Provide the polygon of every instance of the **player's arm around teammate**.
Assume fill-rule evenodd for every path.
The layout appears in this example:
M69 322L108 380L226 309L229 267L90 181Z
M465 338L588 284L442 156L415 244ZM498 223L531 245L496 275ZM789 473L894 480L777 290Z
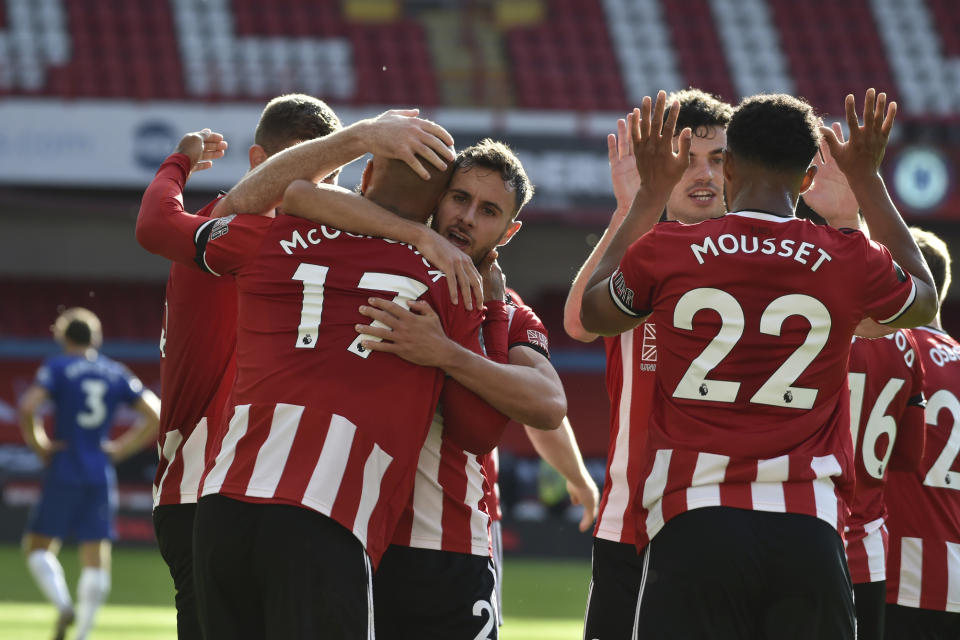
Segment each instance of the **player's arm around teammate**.
M227 142L220 133L204 130L184 135L174 152L161 166L143 197L136 227L137 241L147 250L184 264L193 265L195 259L194 238L198 228L210 219L188 214L183 208L182 191L192 172L210 168L215 160L223 156L227 148ZM458 291L463 293L468 309L472 307L469 291L480 291L479 276L471 265L462 259L459 252L443 239L423 232L424 225L398 226L397 239L414 245L436 266L448 276L451 295L456 304ZM275 157L286 153L282 151L273 156L256 160L260 164L244 178L243 202L255 207L264 207L279 192L278 203L290 181L283 183L290 170L289 155L279 163L272 162ZM351 142L356 132L346 137L345 151L340 151L338 144L343 141L338 132L297 146L304 148L304 153L291 156L307 164L301 166L314 168L317 175L336 174L342 162L349 162L355 158L355 143ZM361 130L379 132L376 138L388 136L397 126L396 119L402 117L394 115L390 119L366 121ZM287 209L293 216L302 210L304 218L317 221L308 209ZM272 209L249 209L249 211L272 215ZM425 122L409 116L401 116L406 120Z
M468 351L445 336L435 312L426 303L412 303L409 310L382 299L371 299L370 304L361 307L361 313L384 326L373 324L356 326L359 333L382 338L381 342L369 342L369 349L388 352L420 365L438 367L502 412L521 423L539 429L556 429L566 415L566 398L559 378L546 356L527 348L507 348L507 363L501 363ZM488 306L502 305L504 292L501 277L499 287L488 287ZM488 273L493 264L492 258L480 267L481 272ZM499 330L506 331L506 321Z

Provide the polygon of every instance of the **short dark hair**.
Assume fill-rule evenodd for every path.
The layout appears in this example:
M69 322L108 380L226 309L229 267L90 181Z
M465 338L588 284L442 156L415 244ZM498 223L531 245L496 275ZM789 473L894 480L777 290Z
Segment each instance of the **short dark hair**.
M262 147L268 155L273 155L297 142L309 140L325 136L342 128L340 120L331 108L322 100L303 94L287 94L270 100L262 113L255 131L254 142Z
M481 167L497 171L509 188L513 190L515 197L516 208L511 217L515 219L521 208L533 197L534 189L519 159L507 144L486 137L478 143L461 151L454 162L454 171L467 170L476 167Z
M102 341L102 333L101 324L97 316L85 308L75 307L63 311L55 321L52 328L54 336L57 340L65 340L78 346L85 347L93 346L98 347Z
M675 134L687 127L691 128L693 135L704 138L710 134L709 129L716 127L725 128L730 121L734 110L732 105L722 101L718 97L693 87L668 94L666 103L668 107L676 100L680 102L680 109L676 126Z
M806 170L819 147L820 139L819 129L820 121L809 104L801 99L784 94L763 94L745 98L735 110L727 127L727 148L735 155L772 169L802 173Z
M919 248L924 259L933 277L940 301L944 300L951 283L951 258L949 250L945 242L936 234L918 227L910 227L911 234Z

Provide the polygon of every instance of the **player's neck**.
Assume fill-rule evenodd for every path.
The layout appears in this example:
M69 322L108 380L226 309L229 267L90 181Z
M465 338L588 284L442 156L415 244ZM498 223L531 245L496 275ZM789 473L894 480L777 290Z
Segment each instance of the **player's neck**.
M66 343L63 348L66 355L85 357L91 360L96 357L97 351L92 347L88 346L84 346Z
M761 182L754 182L743 186L738 192L728 208L729 212L748 211L760 211L782 217L795 217L796 198L793 194L779 186Z

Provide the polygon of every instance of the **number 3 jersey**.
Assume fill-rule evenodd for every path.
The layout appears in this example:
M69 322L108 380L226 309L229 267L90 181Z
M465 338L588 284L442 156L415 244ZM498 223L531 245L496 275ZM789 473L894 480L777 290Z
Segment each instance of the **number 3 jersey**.
M858 584L885 580L888 532L884 525L887 514L885 495L887 470L913 471L919 466L924 444L924 416L923 371L918 347L909 330L900 330L884 338L874 339L855 338L851 348L848 379L850 390L851 424L856 480L855 492L845 530L846 553L852 582Z
M960 344L947 333L928 327L910 330L919 346L919 352L924 368L924 394L928 400L925 415L926 441L922 463L918 471L910 472L897 471L891 467L886 489L890 543L887 559L887 602L907 606L941 611L960 612L960 474L957 463L960 440Z
M658 356L656 383L637 504L638 546L643 547L672 517L696 507L719 506L817 516L840 530L853 477L846 367L853 330L864 316L891 323L909 307L915 296L914 281L894 263L887 250L856 232L844 232L766 213L739 212L693 225L662 223L634 243L609 281L612 299L625 314L641 317L652 311L657 330Z
M358 310L373 296L401 301L419 299L430 302L449 337L479 353L480 310L469 312L450 303L446 279L410 246L383 239L352 235L283 214L275 219L247 215L212 220L197 229L197 261L213 274L234 274L238 292L237 376L231 398L232 411L215 459L208 462L201 495L218 493L241 500L278 502L304 506L330 516L356 535L376 562L384 549L412 490L418 455L427 435L444 379L441 370L413 365L391 354L371 352L362 346L354 325L370 323ZM482 417L473 405L450 400L447 415L459 409Z
M115 412L120 404L133 405L143 392L143 384L126 367L102 355L94 354L91 358L75 355L61 355L48 359L37 372L36 383L47 391L54 405L54 431L50 440L64 443L67 447L54 454L46 471L48 479L63 483L100 485L114 482L111 461L102 448L103 442L107 440Z

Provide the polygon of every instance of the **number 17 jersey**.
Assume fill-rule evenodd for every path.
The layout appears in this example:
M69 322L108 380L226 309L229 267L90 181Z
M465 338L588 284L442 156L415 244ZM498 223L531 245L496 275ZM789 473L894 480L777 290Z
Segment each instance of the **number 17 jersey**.
M856 232L849 233L760 212L739 212L693 225L662 222L632 245L610 280L610 294L622 312L639 317L651 311L657 327L658 368L637 509L639 547L645 544L674 516L696 507L719 506L817 516L840 530L853 477L846 367L854 328L864 316L891 323L907 309L916 295L912 278L895 265L887 250Z
M230 421L202 482L202 495L218 493L240 500L290 504L313 509L339 522L361 541L376 564L412 491L418 456L436 408L444 376L439 369L417 366L388 353L371 352L362 346L354 325L370 323L358 310L371 297L429 301L450 339L479 351L480 311L452 305L444 276L410 246L389 240L353 235L283 214L275 219L243 215L210 221L197 229L198 262L214 274L233 273L238 291L237 375L227 413Z

